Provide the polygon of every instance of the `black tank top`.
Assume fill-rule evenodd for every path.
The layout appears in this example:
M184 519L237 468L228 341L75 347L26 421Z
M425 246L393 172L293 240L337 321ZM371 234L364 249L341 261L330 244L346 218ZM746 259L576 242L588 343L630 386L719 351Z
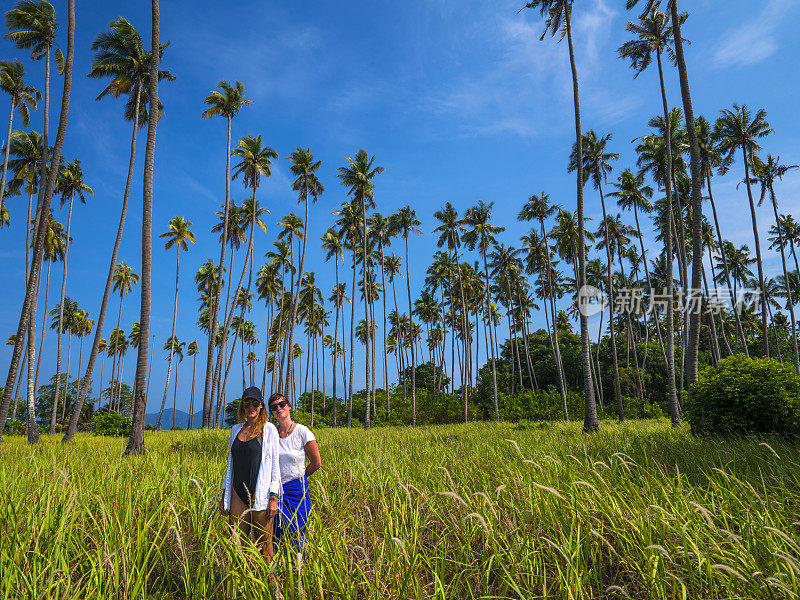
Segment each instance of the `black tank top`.
M258 436L245 442L240 441L237 435L232 445L231 452L233 464L233 474L232 488L247 507L253 506L261 460L262 446Z

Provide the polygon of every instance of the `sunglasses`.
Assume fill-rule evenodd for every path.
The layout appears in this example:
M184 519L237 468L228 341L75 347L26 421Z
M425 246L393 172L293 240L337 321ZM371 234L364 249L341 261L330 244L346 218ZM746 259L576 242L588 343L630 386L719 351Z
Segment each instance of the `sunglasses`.
M269 406L270 412L274 412L275 411L279 408L284 408L289 405L289 401L285 399L284 400L277 402Z
M246 399L241 402L243 408L247 409L248 408L254 408L260 406L261 402L257 400L253 399Z

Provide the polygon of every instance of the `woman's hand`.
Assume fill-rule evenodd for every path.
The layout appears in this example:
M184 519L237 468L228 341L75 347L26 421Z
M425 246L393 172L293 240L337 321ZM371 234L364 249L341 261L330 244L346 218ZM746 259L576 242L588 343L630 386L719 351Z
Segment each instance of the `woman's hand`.
M219 504L218 509L221 515L225 516L229 516L229 511L224 508L224 491L223 493L223 498L220 499L220 503Z
M279 506L277 497L272 496L269 501L267 511L267 517L271 518L277 515L279 511Z

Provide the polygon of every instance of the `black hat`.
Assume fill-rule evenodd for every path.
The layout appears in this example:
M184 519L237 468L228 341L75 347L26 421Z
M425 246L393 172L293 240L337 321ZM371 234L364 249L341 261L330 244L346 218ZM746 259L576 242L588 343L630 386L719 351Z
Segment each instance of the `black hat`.
M245 390L242 396L242 400L249 398L258 400L259 402L263 402L263 399L261 391L258 387L250 387Z

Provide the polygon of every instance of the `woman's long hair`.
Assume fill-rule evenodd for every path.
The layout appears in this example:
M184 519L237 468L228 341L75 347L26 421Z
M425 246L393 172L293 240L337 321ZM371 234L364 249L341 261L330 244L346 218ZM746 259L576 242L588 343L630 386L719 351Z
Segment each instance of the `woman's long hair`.
M268 411L262 399L260 405L260 409L253 428L253 437L258 437L262 432L265 425L268 421ZM243 405L243 400L240 400L237 412L238 422L242 423L245 422L246 418Z

